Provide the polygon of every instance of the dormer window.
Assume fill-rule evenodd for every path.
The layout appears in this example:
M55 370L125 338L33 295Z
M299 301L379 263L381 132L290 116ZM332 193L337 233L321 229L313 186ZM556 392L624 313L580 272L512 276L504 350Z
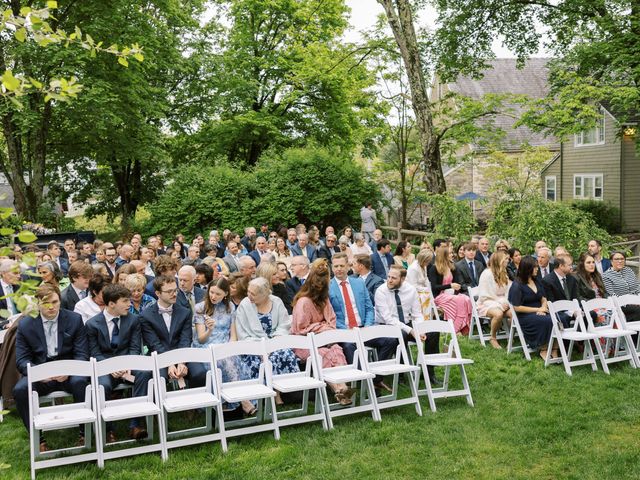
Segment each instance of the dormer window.
M601 114L593 128L581 132L575 135L575 146L578 147L582 146L601 145L605 143L605 123L604 110L600 109Z

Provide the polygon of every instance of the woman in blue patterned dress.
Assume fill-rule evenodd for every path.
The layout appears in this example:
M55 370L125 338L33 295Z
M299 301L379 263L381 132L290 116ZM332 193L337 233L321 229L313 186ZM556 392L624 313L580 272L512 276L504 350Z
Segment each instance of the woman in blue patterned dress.
M224 277L220 277L211 281L207 286L207 294L204 300L195 306L194 320L196 331L192 346L196 348L207 348L212 344L217 344L237 341L237 337L235 325L235 312L231 307L229 299L230 295L229 283ZM221 370L223 382L231 382L250 378L248 369L244 366L238 356L226 358L218 362L217 367ZM250 401L242 401L242 409L246 414L251 415L255 413L256 409ZM227 404L227 408L232 410L237 408L238 404Z
M125 286L131 293L130 301L132 301L128 312L138 315L140 315L145 308L155 303L155 299L149 295L144 293L145 288L147 284L145 276L141 274L129 274L125 281Z

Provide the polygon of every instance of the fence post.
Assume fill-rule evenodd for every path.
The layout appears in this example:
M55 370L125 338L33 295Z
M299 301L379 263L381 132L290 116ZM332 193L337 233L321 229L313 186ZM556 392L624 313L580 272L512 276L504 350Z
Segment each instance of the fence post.
M397 231L398 233L397 238L398 242L403 240L402 235L402 223L400 222L398 222L397 227Z

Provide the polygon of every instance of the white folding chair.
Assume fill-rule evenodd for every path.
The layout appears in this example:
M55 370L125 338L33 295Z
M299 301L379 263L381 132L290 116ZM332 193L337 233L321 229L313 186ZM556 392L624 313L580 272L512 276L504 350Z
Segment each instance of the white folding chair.
M511 315L511 325L509 330L509 334L507 348L507 353L513 353L511 352L522 350L527 361L531 361L531 353L535 353L537 351L529 347L526 340L513 305L509 304ZM520 343L520 347L515 345L516 335Z
M4 419L4 405L3 398L1 392L0 393L0 423L2 423ZM2 346L7 330L6 329L4 330L0 330L0 346Z
M465 396L469 405L474 406L464 365L473 364L473 360L462 357L456 334L454 325L452 320L437 322L414 322L413 327L416 337L436 332L450 336L448 347L446 352L434 354L425 354L423 342L417 342L418 350L418 362L422 372L426 387L424 390L419 390L419 394L427 394L431 411L436 412L435 398ZM442 387L436 389L432 388L427 366L446 368ZM463 385L463 390L449 390L449 377L451 367L459 367Z
M316 334L310 334L314 348L313 354L316 355L316 362L319 367L319 379L327 383L336 384L347 384L360 381L366 384L366 394L369 400L361 399L360 405L340 406L331 403L329 413L332 418L362 412L371 412L374 421L381 420L373 382L375 375L364 370L366 352L359 342L358 332L354 329L335 329ZM337 343L356 343L356 348L352 364L325 368L321 367L322 361L319 351L320 348Z
M161 406L159 401L158 380L155 364L156 353L152 352L152 356L132 355L126 355L109 358L95 363L95 370L96 382L99 377L113 373L132 369L151 372L152 377L149 381L147 395L143 396L110 400L106 400L103 386L99 386L97 395L98 411L100 418L99 424L101 445L106 445L106 423L141 417L146 417L148 440L153 440L154 434L154 426L153 417L157 417L159 429L159 439L158 443L110 451L104 451L98 465L103 469L105 460L129 456L133 456L150 452L160 452L163 461L167 460L166 431ZM115 445L124 445L136 443L136 440L115 441Z
M491 319L488 317L479 315L477 305L477 300L479 289L479 287L468 287L468 294L471 300L472 310L472 317L468 336L469 340L479 340L482 346L486 346L486 340L482 328L483 323L490 323ZM509 339L508 327L506 319L503 319L503 326L501 331L496 335L496 339L500 340ZM473 332L477 330L477 334Z
M411 364L403 339L402 331L398 325L376 325L357 330L360 337L360 348L364 347L365 342L378 338L394 338L398 344L395 357L391 359L371 361L365 356L364 369L375 375L386 376L393 375L392 393L377 399L379 410L414 403L417 415L422 416L422 411L419 399L416 379L419 375L420 367ZM412 394L409 398L397 399L399 374L405 374Z
M611 298L597 298L587 301L582 300L582 307L586 317L588 326L587 330L591 333L596 333L600 337L607 338L607 352L605 352L603 367L606 372L605 365L618 362L628 361L633 368L637 368L640 363L633 341L632 336L635 332L624 328L623 324L618 314L618 309ZM603 308L611 312L611 320L610 324L601 326L595 326L591 314L592 310ZM613 356L608 356L608 347L610 342L614 342L614 351Z
M220 441L223 452L227 452L227 444L225 435L222 405L216 390L216 383L213 378L215 370L213 362L213 351L209 348L182 348L155 355L156 369L155 374L159 382L159 396L164 418L164 424L166 429L167 449L213 441ZM167 381L160 375L160 370L181 363L192 363L190 362L207 364L210 368L206 373L206 381L203 387L188 388L181 390L167 391ZM196 409L205 409L205 426L169 432L168 414ZM216 409L218 432L213 432L213 409ZM186 435L189 438L178 438Z
M278 412L278 421L280 426L285 426L316 421L321 421L325 431L334 427L329 412L329 405L325 382L319 379L319 370L313 350L312 340L309 336L293 335L272 337L266 343L267 352L270 354L275 351L285 349L293 349L308 350L309 354L304 371L277 375L272 374L272 385L274 389L282 393L303 392L301 408ZM309 391L315 390L314 414L308 414Z
M624 329L631 330L637 333L640 333L640 321L628 321L622 309L624 307L631 305L640 305L640 295L627 294L618 297L614 296L611 297L617 309L618 317L622 324ZM636 346L636 351L640 351L640 335L638 335Z
M216 375L217 391L223 400L230 403L239 403L246 400L258 400L258 414L255 420L249 425L236 428L229 428L233 423L229 421L225 427L225 434L227 438L242 435L267 431L272 431L276 440L280 440L279 424L275 401L276 393L272 386L272 373L268 358L265 340L257 341L238 341L212 345L215 366L220 361L226 358L243 355L253 355L261 357L261 364L258 377L254 379L241 380L223 383L221 370L216 367ZM262 424L258 423L264 415L261 415L263 401L268 402L267 407L271 409L269 415L271 422Z
M593 350L591 346L591 340L595 344L598 356L605 372L609 373L599 341L599 337L597 334L588 332L583 320L582 311L576 299L570 301L564 300L553 302L548 302L549 312L552 319L553 325L552 333L549 341L545 363L545 367L551 364L562 363L567 375L572 375L572 367L584 365L591 365L592 371L597 371L597 365ZM564 311L576 315L573 326L569 327L563 327L558 314ZM583 358L579 360L571 361L573 347L575 342L583 342ZM551 358L554 340L557 342L560 353L560 358ZM565 348L564 342L569 341L568 352Z
M30 462L31 466L31 478L35 479L36 470L50 467L96 460L100 462L102 450L98 437L99 427L95 396L97 382L94 376L94 359L90 361L68 360L55 361L33 366L28 363L27 368L29 399ZM38 393L33 390L33 384L59 375L87 377L90 381L86 388L84 402L41 407ZM39 453L40 432L51 431L72 428L83 424L85 428L84 438L85 445L77 447L59 449L49 451L44 454ZM54 455L62 453L66 454L78 452L86 448L91 448L92 442L92 435L96 435L96 451L82 454L72 455L55 458L48 458ZM44 457L47 459L37 460Z

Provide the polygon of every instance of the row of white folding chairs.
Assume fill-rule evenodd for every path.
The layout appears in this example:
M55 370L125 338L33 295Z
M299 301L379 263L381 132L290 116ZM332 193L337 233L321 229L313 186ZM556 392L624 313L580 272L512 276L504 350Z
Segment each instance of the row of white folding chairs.
M629 329L618 301L614 296L609 298L599 298L581 302L582 309L577 300L548 302L549 311L552 321L552 330L548 344L545 366L555 363L562 363L567 374L571 375L571 368L575 366L590 365L594 371L597 370L596 354L605 373L610 374L608 364L628 361L632 368L637 368L640 364L638 359L637 346L633 346L632 335L640 331L640 326L636 330ZM531 360L530 354L534 351L527 345L521 326L514 308L510 305L512 316L508 346L508 354L518 348L522 349L526 359ZM604 309L610 312L611 320L610 324L599 326L595 325L590 312L597 309ZM580 342L584 345L582 359L571 361L573 347L576 342ZM559 317L559 312L569 312L574 319L572 327L563 327ZM629 304L640 304L640 296L623 299ZM555 359L551 358L554 343L558 345L560 357ZM600 341L601 337L606 339L606 351L603 351ZM614 344L613 355L607 355L610 343ZM520 347L515 346L516 336L520 342ZM568 341L569 349L565 348L564 341ZM596 350L594 355L592 343Z
M226 437L269 430L279 439L279 427L306 421L321 421L325 429L332 429L334 417L368 410L374 419L380 421L380 409L414 403L418 415L422 415L418 394L428 394L431 408L435 410L434 398L466 394L469 404L473 405L464 366L472 361L462 359L452 322L418 322L414 327L418 335L436 331L452 334L449 352L434 356L426 355L420 341L418 351L420 367L411 365L399 327L384 325L352 330L334 330L307 336L284 336L258 342L234 342L216 345L211 349L180 349L153 356L121 356L97 362L92 358L89 362L66 360L28 367L29 388L36 382L62 374L86 377L90 379L84 403L41 407L37 392L32 393L30 405L31 473L34 479L36 469L79 462L96 460L101 468L108 459L159 450L164 461L168 455L168 449L190 444L219 440L226 452ZM149 439L153 439L153 416L159 424L159 443L105 452L106 423L146 416ZM87 426L85 447L91 447L91 426L96 436L96 452L51 459L55 453L79 451L78 448L54 451L43 455L38 453L40 432L68 428L80 424ZM147 396L107 400L98 382L99 377L113 372L131 369L132 364L136 370L150 371L152 375ZM267 400L267 423L226 430L221 403L256 399ZM168 392L160 370L171 365L190 362L208 363L210 367L204 387ZM259 377L255 379L223 383L221 371L213 366L220 360L237 355L259 355L262 359ZM316 413L280 420L275 403L276 390L283 393L316 390ZM286 348L307 349L310 353L305 371L293 374L273 375L269 353ZM327 400L326 383L350 383L357 381L365 382L367 394L358 405L346 408L332 407ZM407 373L411 394L409 398L391 400L378 403L372 382L375 375L397 375ZM447 368L446 378L450 366L462 366L463 391L432 392L426 367L430 364ZM321 368L320 348L335 343L356 343L353 365ZM198 429L168 432L167 413L206 408L207 425ZM368 361L364 343L378 337L394 338L399 342L395 359ZM418 392L418 380L421 366L427 388L425 392ZM216 408L218 432L212 432L211 411ZM187 438L174 438L201 430L204 435ZM301 412L307 413L304 404Z

